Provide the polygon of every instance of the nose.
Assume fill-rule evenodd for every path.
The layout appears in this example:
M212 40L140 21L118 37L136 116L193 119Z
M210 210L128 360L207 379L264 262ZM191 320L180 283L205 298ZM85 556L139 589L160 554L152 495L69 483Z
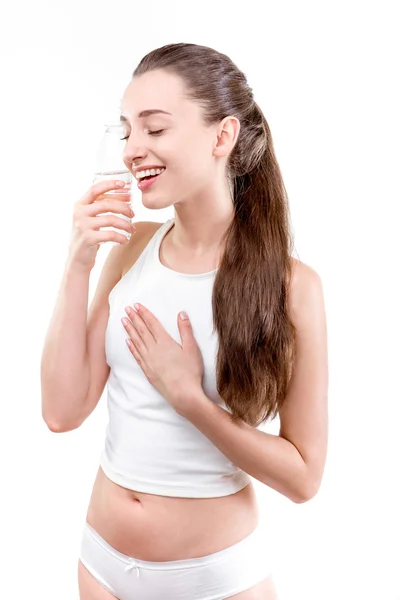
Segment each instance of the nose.
M135 166L135 163L142 163L144 158L148 155L144 148L129 150L124 151L123 156L123 160L126 166L130 169Z
M131 134L126 142L126 145L123 152L123 160L126 165L130 168L132 168L132 163L138 162L139 163L143 163L143 159L147 156L147 151L145 147L141 142L142 142L141 136L136 136L135 139L132 132Z

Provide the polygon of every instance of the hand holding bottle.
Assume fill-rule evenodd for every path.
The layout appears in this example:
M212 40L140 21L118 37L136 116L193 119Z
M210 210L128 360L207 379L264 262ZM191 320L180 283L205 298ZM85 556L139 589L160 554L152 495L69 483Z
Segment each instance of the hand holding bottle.
M117 185L117 180L107 180L93 184L74 206L73 225L71 236L69 256L69 263L89 271L93 268L100 244L106 242L113 242L119 244L129 244L130 235L136 230L130 220L134 214L128 202L116 199L119 196L103 196L111 190L119 189L125 185ZM100 227L107 227L109 226L126 231L128 235L112 230L99 231ZM103 195L102 201L96 199ZM127 219L121 216L126 215ZM109 213L103 215L100 213Z

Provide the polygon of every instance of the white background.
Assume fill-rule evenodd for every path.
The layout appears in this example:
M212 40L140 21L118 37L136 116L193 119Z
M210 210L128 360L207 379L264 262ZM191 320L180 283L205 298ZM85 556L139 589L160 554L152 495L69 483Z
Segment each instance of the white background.
M280 600L400 600L399 565L399 382L399 185L399 21L394 17L398 2L231 2L148 2L49 2L38 0L1 8L0 27L2 92L0 98L1 136L1 411L1 585L4 598L78 599L77 560L87 507L102 448L107 421L106 393L89 419L77 430L62 434L50 433L41 417L40 362L43 342L54 306L68 250L73 205L92 183L94 157L108 112L117 104L140 58L154 47L181 41L209 45L229 55L244 72L269 123L289 197L298 257L318 271L323 281L329 334L329 451L322 487L314 500L298 506L255 480L262 519L276 552L275 578ZM164 221L173 216L173 208L153 212L140 206L140 193L135 189L133 199L136 220ZM90 302L109 246L102 246L90 279ZM275 421L265 429L276 433L280 425Z

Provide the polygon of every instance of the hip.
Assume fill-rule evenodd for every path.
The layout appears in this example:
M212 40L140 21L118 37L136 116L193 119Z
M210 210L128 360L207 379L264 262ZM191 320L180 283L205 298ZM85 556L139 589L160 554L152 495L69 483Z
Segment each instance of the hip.
M257 526L259 521L258 504L252 481L238 492L227 496L212 498L183 498L150 494L131 490L120 486L109 479L99 466L93 488L86 517L87 523L108 543L121 553L147 561L162 561L188 559L212 554L237 543L249 535Z

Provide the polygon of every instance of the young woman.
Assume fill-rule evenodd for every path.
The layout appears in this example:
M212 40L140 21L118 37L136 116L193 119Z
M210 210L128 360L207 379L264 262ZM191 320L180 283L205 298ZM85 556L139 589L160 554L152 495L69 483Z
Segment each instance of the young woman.
M109 419L104 449L89 504L78 566L80 600L223 600L272 600L277 598L272 576L272 544L261 533L252 476L299 504L315 496L323 475L327 446L327 398L328 376L325 314L321 280L312 268L293 258L287 198L268 125L243 74L227 56L207 47L184 43L168 45L150 52L138 65L120 104L126 142L124 161L138 182L144 206L154 210L174 205L174 217L165 223L139 222L129 242L118 231L99 231L99 227L112 226L130 231L130 224L114 215L97 216L107 211L134 215L127 204L98 199L117 182L95 184L75 206L73 235L62 289L46 344L42 363L43 415L52 431L66 431L79 427L96 407L107 382ZM106 260L88 316L87 312L88 279L101 241L119 241ZM258 426L280 413L280 436L265 433Z

